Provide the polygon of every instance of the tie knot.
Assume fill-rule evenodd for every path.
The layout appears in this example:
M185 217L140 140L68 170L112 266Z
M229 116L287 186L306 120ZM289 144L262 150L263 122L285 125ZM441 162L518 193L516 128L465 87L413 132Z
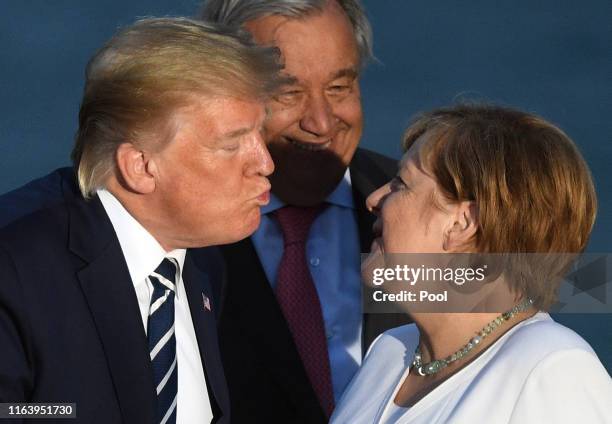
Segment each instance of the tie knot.
M160 284L169 289L175 290L176 277L178 266L175 259L171 258L164 258L163 260L153 273L151 280L154 286ZM161 276L163 279L158 278Z
M274 212L283 233L285 245L306 241L311 225L324 208L323 204L309 207L286 206Z

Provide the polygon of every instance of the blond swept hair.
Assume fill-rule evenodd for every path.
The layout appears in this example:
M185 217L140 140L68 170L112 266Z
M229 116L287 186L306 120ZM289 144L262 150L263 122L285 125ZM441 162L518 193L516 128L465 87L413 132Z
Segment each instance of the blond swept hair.
M597 206L596 195L590 171L575 144L563 131L540 117L513 109L495 106L466 104L432 111L421 116L404 133L403 144L406 150L425 133L427 138L419 153L422 167L433 176L443 196L452 202L473 201L478 209L479 227L470 245L475 252L509 254L503 268L511 288L522 297L530 297L539 309L547 309L555 302L558 286L574 255L585 250L595 219ZM521 255L526 253L537 253L550 255Z
M145 18L121 30L93 56L86 68L86 81L79 116L79 124L72 156L78 175L80 190L85 197L90 197L97 189L102 187L115 168L114 154L121 143L157 142L163 144L163 137L171 113L197 96L216 97L232 97L265 101L279 85L278 72L281 68L278 50L256 46L246 32L230 30L220 25L181 18Z

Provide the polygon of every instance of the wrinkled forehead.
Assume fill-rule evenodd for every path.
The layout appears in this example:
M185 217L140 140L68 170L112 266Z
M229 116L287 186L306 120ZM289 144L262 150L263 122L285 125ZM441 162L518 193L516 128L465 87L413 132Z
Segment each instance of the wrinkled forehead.
M320 11L316 10L301 17L278 15L269 15L247 21L244 26L258 44L275 46L281 51L286 67L313 68L319 65L323 65L327 67L359 67L359 55L356 38L350 20L342 8L335 1L331 3Z

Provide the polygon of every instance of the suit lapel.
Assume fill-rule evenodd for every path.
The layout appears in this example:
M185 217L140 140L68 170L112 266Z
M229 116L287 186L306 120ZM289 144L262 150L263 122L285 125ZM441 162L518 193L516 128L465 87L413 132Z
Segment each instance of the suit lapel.
M153 383L147 343L136 296L122 252L112 226L98 198L88 201L79 200L71 207L70 222L70 249L88 264L76 274L90 309L104 350L124 422L150 423L154 420L156 398Z
M219 351L215 316L212 309L220 306L213 303L212 287L208 274L200 271L195 265L191 257L192 252L188 251L184 264L183 277L193 324L201 357L214 416L215 422L219 422L223 413L229 411L229 399ZM222 276L211 276L211 278L222 278Z
M323 412L312 389L282 312L279 307L276 298L260 262L252 241L248 238L237 243L221 247L227 263L229 280L227 297L231 299L232 310L223 314L239 314L238 322L254 324L240 326L257 351L254 352L288 397L297 409L320 410L323 418Z

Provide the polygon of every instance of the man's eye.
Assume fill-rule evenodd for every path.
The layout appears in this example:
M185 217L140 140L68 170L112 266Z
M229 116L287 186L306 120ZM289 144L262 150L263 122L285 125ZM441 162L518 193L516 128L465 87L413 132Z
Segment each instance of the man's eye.
M223 150L227 152L233 152L238 150L240 146L239 142L235 144L227 145L222 147L222 151Z
M293 104L299 102L302 96L303 92L300 90L288 90L281 93L274 97L275 100L283 104Z
M348 85L333 85L328 88L329 92L333 94L342 94L347 93L350 91L351 87Z

